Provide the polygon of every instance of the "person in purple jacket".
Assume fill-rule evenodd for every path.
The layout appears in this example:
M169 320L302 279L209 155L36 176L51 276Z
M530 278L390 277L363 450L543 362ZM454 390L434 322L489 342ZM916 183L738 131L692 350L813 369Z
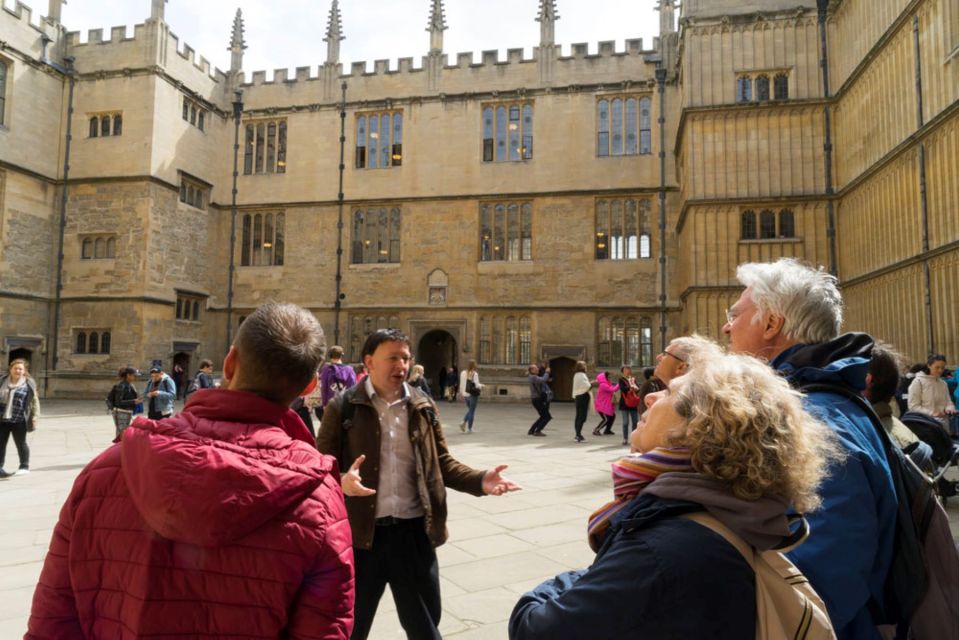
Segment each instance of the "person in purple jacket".
M352 366L342 363L344 352L342 347L335 345L329 348L327 356L328 360L320 372L321 408L325 408L327 404L341 392L356 384L356 374Z

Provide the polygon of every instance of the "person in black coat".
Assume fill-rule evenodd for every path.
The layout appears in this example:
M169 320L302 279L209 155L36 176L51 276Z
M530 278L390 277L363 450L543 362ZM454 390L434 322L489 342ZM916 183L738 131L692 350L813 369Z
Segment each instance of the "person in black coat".
M838 449L827 427L805 412L796 393L763 363L750 356L724 356L705 339L687 374L673 380L670 389L650 394L648 410L631 437L633 454L614 464L615 500L597 510L590 519L589 540L599 552L589 569L561 574L521 596L509 620L510 640L570 640L700 638L739 640L755 637L757 615L754 573L738 549L703 525L681 516L704 510L757 550L773 549L792 536L786 510L791 505L803 512L819 507L816 488ZM644 473L617 474L618 467ZM820 620L829 621L819 601Z

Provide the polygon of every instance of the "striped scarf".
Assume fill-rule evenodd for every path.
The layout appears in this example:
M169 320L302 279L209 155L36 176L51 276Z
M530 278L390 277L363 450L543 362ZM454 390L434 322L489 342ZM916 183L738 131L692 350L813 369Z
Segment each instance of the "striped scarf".
M671 449L659 447L643 454L631 454L611 464L612 471L614 499L591 514L588 521L588 541L593 551L598 551L608 531L612 517L619 511L646 486L652 482L662 473L692 471L688 449Z

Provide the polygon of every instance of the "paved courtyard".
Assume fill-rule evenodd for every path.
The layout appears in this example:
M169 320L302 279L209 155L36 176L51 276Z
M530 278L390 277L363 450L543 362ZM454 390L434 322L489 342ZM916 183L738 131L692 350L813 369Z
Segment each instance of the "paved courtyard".
M624 452L620 436L589 437L584 445L572 443L573 405L555 405L547 438L529 438L524 433L534 414L529 404L492 404L480 402L474 435L461 434L455 426L446 430L451 450L459 460L482 469L502 462L511 466L505 474L523 485L524 490L504 497L477 498L451 491L449 497L450 542L438 549L444 609L440 628L445 638L494 640L506 638L506 621L519 595L544 579L564 570L588 566L592 556L585 539L585 522L589 512L610 499L609 463ZM110 444L114 427L101 402L46 402L42 426L31 436L32 474L0 482L0 511L6 518L0 541L0 638L20 638L25 630L32 595L58 512L77 474L91 458ZM371 636L375 639L404 638L388 594L383 600ZM445 423L457 425L464 405L443 403L440 410ZM954 500L948 505L954 531L959 533L959 501ZM13 468L16 458L12 442L8 448L7 469Z

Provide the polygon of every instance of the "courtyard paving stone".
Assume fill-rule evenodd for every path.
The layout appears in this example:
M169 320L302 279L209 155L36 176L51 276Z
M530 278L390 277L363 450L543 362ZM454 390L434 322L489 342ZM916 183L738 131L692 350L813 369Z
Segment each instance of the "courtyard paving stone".
M593 438L586 429L587 441L581 445L572 442L572 405L554 405L547 438L530 438L525 433L535 414L529 404L494 404L480 401L474 434L462 434L456 426L463 410L462 404L440 404L450 450L459 461L483 469L498 463L510 465L505 474L523 485L523 491L505 496L478 498L453 491L448 492L450 541L438 549L444 609L440 628L443 636L460 640L496 640L506 638L506 622L519 595L561 571L587 567L593 555L586 544L585 525L589 512L611 499L609 463L624 453L620 435ZM112 441L114 427L101 402L53 401L44 404L44 422L31 439L32 473L0 482L0 506L7 519L0 541L0 638L20 638L25 629L33 591L59 510L80 470ZM375 640L404 638L390 593L382 599L371 637ZM959 532L959 501L951 500L948 506L954 532ZM16 457L12 446L8 449L8 467L12 467Z

